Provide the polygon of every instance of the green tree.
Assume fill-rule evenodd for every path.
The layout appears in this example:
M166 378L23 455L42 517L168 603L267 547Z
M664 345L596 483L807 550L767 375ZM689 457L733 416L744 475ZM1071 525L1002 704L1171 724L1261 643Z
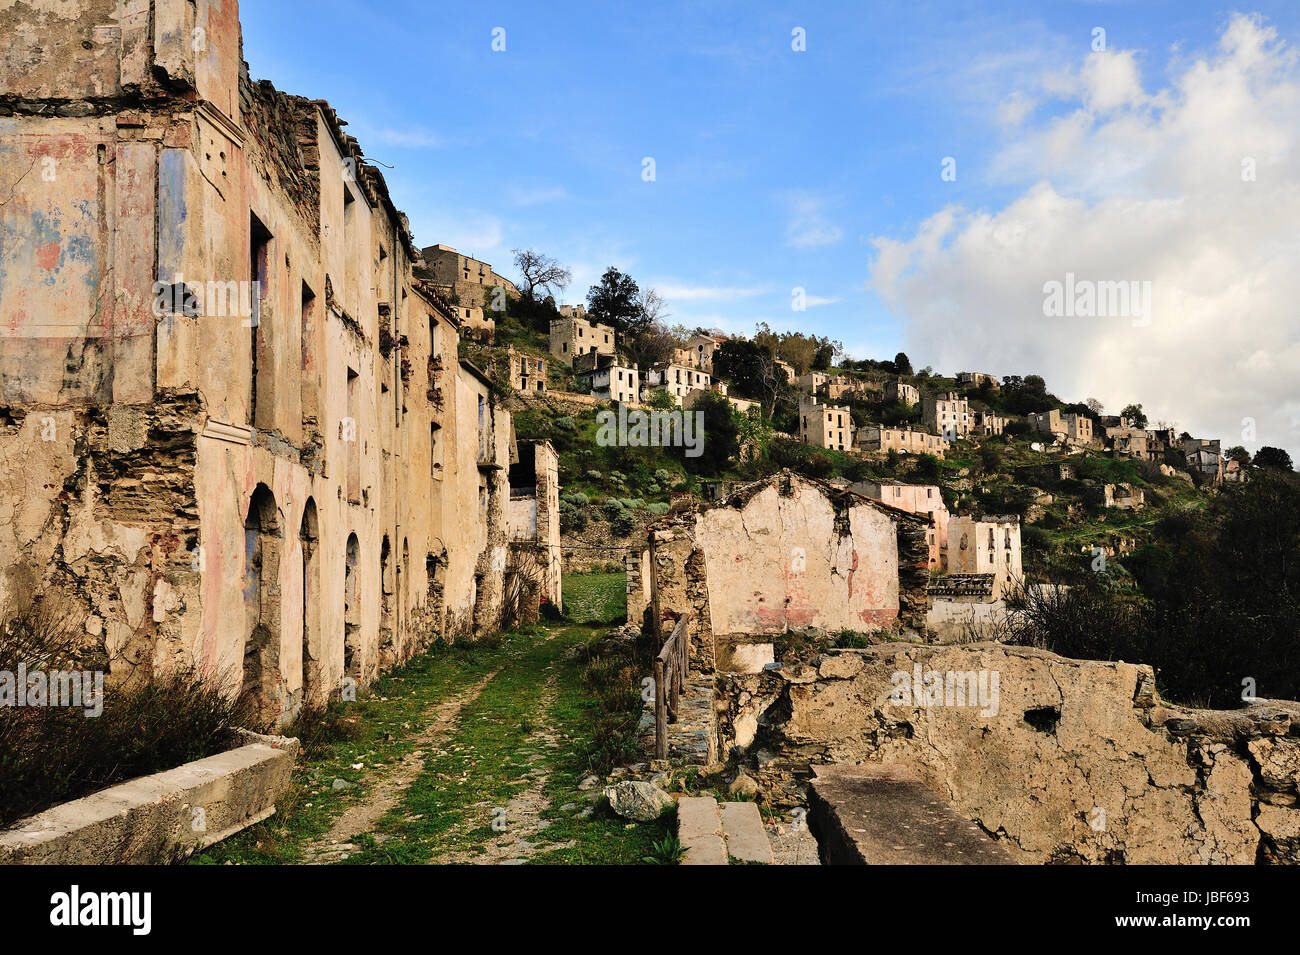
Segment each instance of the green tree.
M1264 446L1259 449L1254 456L1253 463L1256 467L1276 469L1289 472L1293 470L1293 462L1288 452L1280 448L1269 446Z
M934 483L938 481L941 474L941 464L936 456L926 453L918 454L915 461L915 472L918 478L930 483Z
M610 325L619 333L627 333L633 330L639 330L645 316L639 287L632 277L611 266L605 271L599 283L590 287L587 297L589 317L592 321Z
M709 477L718 477L736 459L739 449L739 429L732 407L725 397L715 392L707 392L699 397L691 411L702 414L703 433L698 456L686 456L686 448L679 449L684 466L689 472Z
M1141 404L1129 404L1123 408L1120 414L1120 418L1134 428L1141 429L1145 429L1148 422L1147 416L1144 412Z
M912 365L907 355L902 352L898 352L894 359L894 364L895 370L898 375L913 375L913 370Z

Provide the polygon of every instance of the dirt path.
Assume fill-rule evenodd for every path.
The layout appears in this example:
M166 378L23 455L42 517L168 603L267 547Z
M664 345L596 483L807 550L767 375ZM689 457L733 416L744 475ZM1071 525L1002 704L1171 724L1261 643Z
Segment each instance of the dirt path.
M429 864L517 865L525 862L539 851L568 847L571 843L556 844L536 837L553 824L540 817L552 805L545 791L550 773L551 758L561 745L560 736L550 726L548 714L556 699L554 662L546 667L548 675L534 712L534 725L540 727L525 740L523 750L531 767L526 771L527 787L503 806L498 807L486 802L475 803L467 817L454 827L448 841L455 841L457 836L480 827L484 818L495 819L492 838L474 850L460 849L430 858Z
M329 831L323 837L303 845L303 863L308 864L328 864L340 861L359 848L351 841L360 835L371 831L378 819L398 804L404 790L422 773L427 748L447 742L454 734L461 712L475 701L500 670L491 672L477 683L430 709L425 727L413 740L417 748L406 755L380 778L372 783L363 797L349 807L335 819Z

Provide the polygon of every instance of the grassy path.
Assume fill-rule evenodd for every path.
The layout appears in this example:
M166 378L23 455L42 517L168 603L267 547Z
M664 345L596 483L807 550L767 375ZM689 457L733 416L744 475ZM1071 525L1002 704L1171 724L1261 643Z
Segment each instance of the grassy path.
M417 658L378 681L371 695L344 711L354 738L330 743L300 758L291 789L272 818L198 855L198 864L320 862L350 864L525 863L636 863L651 852L651 843L665 834L663 825L632 825L598 805L599 788L581 792L577 785L594 768L609 763L608 739L597 730L612 719L609 700L625 701L637 691L632 674L625 674L613 696L591 690L591 645L609 626L595 621L617 616L622 574L566 580L566 603L584 623L562 623L506 635L500 641L439 649Z

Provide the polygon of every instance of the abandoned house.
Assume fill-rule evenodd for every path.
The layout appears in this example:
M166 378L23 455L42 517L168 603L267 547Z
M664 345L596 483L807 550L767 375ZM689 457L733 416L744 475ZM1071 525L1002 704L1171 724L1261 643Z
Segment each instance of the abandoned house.
M638 368L620 355L591 352L580 357L575 363L575 370L579 388L586 390L594 397L633 406L639 406L640 389Z
M922 422L930 433L940 435L949 442L965 438L970 434L972 427L972 419L968 399L952 391L935 397L926 397L922 399Z
M713 356L725 339L717 336L698 334L690 338L687 343L687 349L690 354L691 362L695 367L712 374L713 366Z
M421 252L422 263L416 267L416 275L437 287L456 304L468 307L498 311L504 308L504 303L491 302L493 290L499 289L512 298L518 298L520 294L514 283L495 272L490 264L459 253L450 246L439 244L426 247Z
M524 394L536 396L543 395L547 392L547 383L548 361L534 355L522 353L511 346L506 349L511 387L515 390Z
M580 307L566 306L561 311L562 317L550 322L550 351L552 355L570 365L575 365L575 357L593 353L604 356L613 356L615 352L615 332L612 327L588 321L585 317L585 310ZM570 314L565 314L564 309L568 309Z
M644 387L648 390L662 389L672 395L677 406L682 406L684 398L693 390L709 391L712 385L711 375L690 365L671 363L649 369L644 378Z
M821 448L848 451L853 449L853 424L850 409L846 406L832 406L821 403L815 395L800 395L798 410L800 437L803 443Z
M638 608L650 608L649 622L656 626L689 612L692 667L701 672L751 667L770 657L772 635L791 629L811 627L862 632L897 626L923 631L925 625L929 519L785 470L765 480L736 488L724 502L650 525L646 554L629 560L630 619Z
M971 413L971 434L984 437L989 437L1003 434L1008 420L991 412L976 410Z
M920 430L902 426L885 426L869 423L857 429L854 438L854 449L865 452L878 452L885 453L892 450L901 453L919 454L926 453L942 459L949 447L949 443L944 437Z
M964 387L981 388L986 384L995 390L1001 388L997 376L988 373L963 371L958 373L957 378L958 383Z
M900 379L892 379L884 384L884 395L886 400L913 406L919 402L920 398L919 389L904 382Z
M1092 446L1094 438L1093 420L1086 415L1061 412L1054 409L1049 411L1028 414L1027 419L1033 432L1049 437L1058 442L1072 446L1085 447Z
M929 566L932 572L940 572L944 566L943 560L946 552L949 514L940 489L937 485L910 484L891 480L863 480L849 486L852 491L915 514L922 514L931 518L932 525L927 532Z
M231 689L252 688L266 723L286 723L302 708L371 682L378 672L435 639L494 630L502 621L507 553L508 478L517 459L511 418L480 371L458 359L459 323L443 297L412 274L421 258L381 176L326 102L288 95L247 76L236 3L140 1L109 30L114 3L60 3L36 18L11 9L0 17L8 48L0 98L0 236L0 308L6 336L0 355L0 464L14 513L0 537L0 599L19 592L66 595L112 682L142 668L190 667Z
M512 618L522 620L533 620L541 606L548 604L562 611L562 553L560 531L558 456L550 442L542 440L517 442L517 461L511 465L509 480L510 497L507 518L509 549L505 599Z

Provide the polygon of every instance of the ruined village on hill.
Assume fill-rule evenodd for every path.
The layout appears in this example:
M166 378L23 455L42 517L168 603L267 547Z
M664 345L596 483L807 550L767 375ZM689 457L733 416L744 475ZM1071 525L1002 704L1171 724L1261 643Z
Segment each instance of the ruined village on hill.
M1291 462L1145 418L1139 393L1114 414L1084 396L1061 400L1035 372L915 368L910 356L851 356L829 339L759 326L752 336L673 326L663 299L614 267L565 305L570 273L519 235L515 261L487 263L445 244L417 246L399 197L328 102L286 93L247 72L236 3L52 3L31 19L0 3L0 28L9 39L0 94L0 464L5 490L0 530L1 764L0 862L596 862L1293 864L1300 860L1300 716L1291 651L1274 641L1295 605L1249 614L1259 655L1206 676L1164 642L1121 644L1201 618L1223 634L1227 618L1178 604L1176 541L1213 550L1213 529L1296 503ZM114 767L52 780L45 764L99 755ZM1066 614L1099 620L1112 644L1088 645Z

